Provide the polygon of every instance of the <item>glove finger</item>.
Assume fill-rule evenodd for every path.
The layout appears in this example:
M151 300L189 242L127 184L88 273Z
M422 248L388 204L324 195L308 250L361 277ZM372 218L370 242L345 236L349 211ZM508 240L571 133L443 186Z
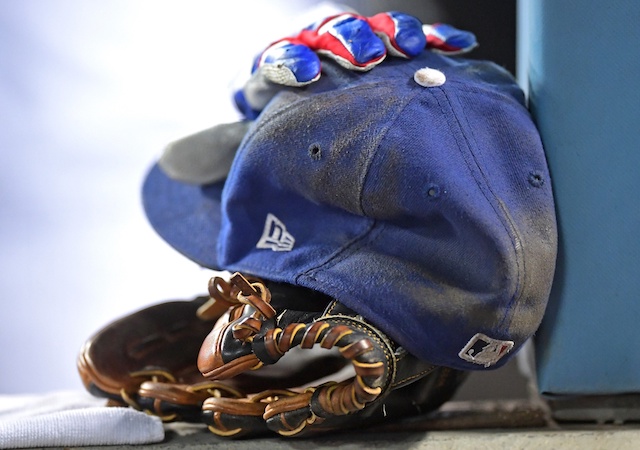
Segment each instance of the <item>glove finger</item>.
M287 351L301 343L302 333L321 313L328 303L326 296L309 291L306 301L308 306L315 302L314 311L300 312L293 310L287 310L286 321L292 325L283 330L278 329L278 344L275 345L274 335L276 310L270 304L272 298L270 290L261 282L250 282L237 272L228 283L220 277L213 277L208 285L211 297L226 305L235 305L217 324L203 341L197 360L199 370L206 378L219 380L232 378L249 370L255 370L266 364L271 365L278 361ZM276 300L279 304L279 311L288 308L281 303L287 301L289 295L286 288L280 286L276 295ZM335 363L327 367L336 368ZM294 338L298 340L294 346Z
M252 69L252 75L242 88L234 93L234 101L237 108L247 119L252 120L256 119L267 104L277 93L288 87L302 87L315 81L320 77L321 65L318 55L305 45L290 39L285 39L272 44L255 59Z
M149 414L160 417L164 422L181 421L195 423L200 423L204 421L203 412L203 404L209 397L222 398L243 398L244 394L231 386L218 382L207 381L191 384L183 384L152 381L145 381L139 388L137 396L133 399L132 406Z
M192 385L207 381L198 371L193 357L197 352L203 339L211 329L211 323L197 318L197 311L206 301L206 297L200 297L192 301L181 301L167 302L148 307L116 321L99 331L86 342L78 356L77 365L83 383L87 390L96 396L109 399L110 403L122 406L130 406L139 410L154 409L152 402L146 402L141 395L144 383L159 383L166 386L177 385ZM173 419L170 413L159 411L158 415ZM191 410L193 406L188 406L185 411ZM200 408L196 400L196 409Z
M263 417L267 404L275 399L295 395L295 393L287 390L271 390L249 397L239 398L210 397L202 405L203 419L211 432L219 436L236 438L261 435L270 432Z
M205 378L218 380L227 379L250 370L255 370L263 364L254 353L250 342L244 342L260 330L264 318L270 319L275 315L275 311L269 306L270 292L260 283L251 283L241 275L236 273L231 278L229 284L220 277L213 277L209 284L209 291L212 297L225 304L236 305L231 307L228 314L221 319L203 341L197 359L198 368Z
M247 121L225 124L220 124L170 143L165 149L158 163L165 173L172 179L188 183L202 185L213 183L224 180L227 176L239 145L244 136L247 132L251 122Z
M408 58L414 57L421 53L425 48L427 42L425 34L423 30L421 21L413 16L407 14L396 12L385 12L376 15L367 19L372 29L380 38L384 43L389 53L394 56Z
M448 24L437 23L432 25L423 25L423 29L427 42L427 47L437 52L450 55L467 53L477 47L478 43L475 35L468 31L460 30Z
M285 39L276 42L267 47L256 59L252 69L252 73L262 77L274 83L281 85L297 87L306 85L315 81L320 77L321 64L319 59L315 52L303 43L294 39Z
M334 60L347 69L361 71L366 71L383 61L386 55L386 47L380 38L376 35L367 21L363 18L350 13L346 13L327 18L322 21L312 25L305 29L297 36L298 40L317 52Z

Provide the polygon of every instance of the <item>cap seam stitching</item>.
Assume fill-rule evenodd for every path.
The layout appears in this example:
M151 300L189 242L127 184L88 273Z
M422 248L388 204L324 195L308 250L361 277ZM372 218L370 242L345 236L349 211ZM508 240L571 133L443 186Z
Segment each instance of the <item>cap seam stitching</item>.
M327 269L345 259L348 257L347 252L350 249L357 246L361 242L366 241L376 228L378 221L367 217L371 222L367 229L357 236L352 239L345 245L331 255L322 263L306 270L295 277L296 282L302 277L308 277L315 280L315 275L316 273Z
M474 136L469 136L462 124L464 117L460 117L455 107L454 108L452 99L444 89L440 89L448 101L460 132L464 139L474 164L484 183L485 188L480 184L477 175L473 177L480 191L489 203L500 222L509 236L516 259L517 275L517 282L506 309L506 310L497 328L504 329L507 318L512 315L512 309L515 301L521 297L522 293L522 280L524 268L524 260L521 261L522 257L522 252L517 249L522 246L517 243L522 241L518 235L515 225L488 181L488 177L478 162L476 157L472 150L471 141L475 142ZM470 162L465 158L468 166ZM494 205L495 201L499 205ZM489 199L488 193L491 194Z
M396 112L389 122L381 132L376 144L377 144L374 153L371 157L368 162L360 189L359 196L359 204L360 210L366 217L370 217L364 206L364 196L363 192L369 178L370 171L374 161L379 153L381 143L386 137L389 131L395 124L401 115L415 99L420 91L416 90Z

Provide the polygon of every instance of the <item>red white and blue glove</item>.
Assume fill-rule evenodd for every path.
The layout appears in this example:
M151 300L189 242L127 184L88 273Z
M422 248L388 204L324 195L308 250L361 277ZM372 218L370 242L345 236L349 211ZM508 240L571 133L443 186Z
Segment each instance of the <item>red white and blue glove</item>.
M255 59L252 69L252 78L243 89L236 93L235 100L239 110L248 118L254 118L278 89L270 85L300 87L317 81L321 74L321 56L331 58L347 69L359 71L370 70L385 59L387 55L409 59L416 56L426 48L446 54L458 54L468 52L478 45L474 34L445 24L424 25L414 16L397 12L383 12L370 17L366 17L351 13L338 14L319 21L302 30L298 35L281 39L271 44Z
M320 76L321 64L318 55L330 57L347 69L362 71L369 70L384 60L387 54L398 57L410 58L416 56L427 47L446 53L459 53L468 51L477 45L475 37L472 33L459 30L446 24L423 25L417 18L403 13L395 12L384 12L368 18L350 13L341 14L327 18L304 29L297 36L285 38L273 43L256 58L252 72L261 71L272 82L289 86L301 86L317 80Z

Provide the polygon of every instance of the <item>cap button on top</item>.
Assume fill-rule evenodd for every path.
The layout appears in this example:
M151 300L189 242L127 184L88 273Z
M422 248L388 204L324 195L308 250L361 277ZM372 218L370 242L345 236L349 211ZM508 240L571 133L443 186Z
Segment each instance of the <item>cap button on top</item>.
M414 79L416 83L424 87L435 87L443 85L446 81L446 77L443 72L436 69L426 67L418 70L414 73Z

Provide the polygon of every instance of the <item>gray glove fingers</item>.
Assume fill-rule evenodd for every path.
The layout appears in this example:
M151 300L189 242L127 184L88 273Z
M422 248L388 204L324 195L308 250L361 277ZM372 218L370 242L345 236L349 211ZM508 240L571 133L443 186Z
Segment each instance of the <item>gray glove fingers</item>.
M221 181L225 179L229 171L237 150L251 123L247 121L225 124L220 124L170 143L165 149L159 161L159 165L170 178L187 183L203 185Z

